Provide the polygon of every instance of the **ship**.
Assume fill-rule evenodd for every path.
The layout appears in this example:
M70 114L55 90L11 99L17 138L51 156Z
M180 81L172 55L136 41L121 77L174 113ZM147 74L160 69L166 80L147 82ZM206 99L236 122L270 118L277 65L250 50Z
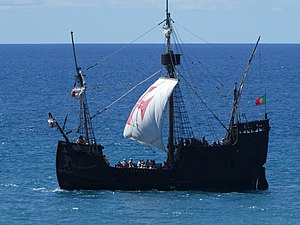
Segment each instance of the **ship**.
M181 54L173 51L170 38L173 33L172 20L166 0L166 19L162 22L165 41L165 50L161 55L161 62L165 75L161 76L147 89L134 106L126 122L123 133L124 137L136 141L141 144L167 150L165 163L158 163L153 160L134 163L131 160L113 165L108 162L107 157L103 152L104 147L97 143L91 121L86 93L86 85L84 72L77 64L73 32L71 34L76 70L76 78L72 92L72 97L78 99L80 107L80 134L78 140L74 141L70 140L68 132L58 122L50 112L48 120L51 127L56 127L64 138L58 141L56 153L56 171L59 188L66 190L155 190L163 191L180 190L224 191L267 190L268 184L264 166L267 160L270 127L267 112L262 119L250 121L240 121L237 113L246 77L261 37L259 37L242 76L239 86L235 85L233 92L233 101L231 114L227 126L223 126L225 131L222 140L210 145L204 137L200 138L194 137L180 89L181 78L178 67L181 63ZM162 134L163 120L168 114L167 145L164 145Z

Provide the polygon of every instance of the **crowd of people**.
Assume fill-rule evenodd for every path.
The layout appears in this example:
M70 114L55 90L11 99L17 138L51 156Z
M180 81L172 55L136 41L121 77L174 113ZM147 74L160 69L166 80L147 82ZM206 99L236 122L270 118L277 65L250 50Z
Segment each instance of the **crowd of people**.
M210 144L208 142L205 138L205 136L203 136L201 141L196 140L200 143L201 143L201 145L205 147L212 146L220 146L224 145L229 144L229 140L224 138L220 139L222 140L214 141Z
M131 158L127 161L125 158L121 163L120 161L117 163L115 167L118 168L136 168L151 169L155 169L157 168L157 164L156 164L155 160L148 160L147 158L146 162L144 159L139 160L136 164Z

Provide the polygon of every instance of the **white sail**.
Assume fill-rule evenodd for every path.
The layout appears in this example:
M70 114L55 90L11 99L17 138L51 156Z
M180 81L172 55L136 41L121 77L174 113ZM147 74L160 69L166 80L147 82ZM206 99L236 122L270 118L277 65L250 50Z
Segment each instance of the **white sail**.
M168 100L172 93L174 88L178 82L178 79L164 78L159 78L155 83L151 85L148 89L139 99L132 110L130 115L125 126L123 134L125 138L135 140L142 144L149 146L154 146L161 149L165 149L162 140L162 136L163 116Z

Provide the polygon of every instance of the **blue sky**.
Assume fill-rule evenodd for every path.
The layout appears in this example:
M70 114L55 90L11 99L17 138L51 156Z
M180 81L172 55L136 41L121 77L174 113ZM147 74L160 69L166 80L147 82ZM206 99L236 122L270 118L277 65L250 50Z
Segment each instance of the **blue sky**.
M0 44L17 43L70 43L69 31L75 31L76 43L128 43L155 26L165 18L165 0L0 0ZM300 28L298 24L300 20L300 0L169 0L171 15L175 23L185 27L210 43L254 43L258 36L262 36L261 43L300 43ZM159 43L164 41L159 27L147 36L139 40L140 43ZM202 42L197 38L191 36L186 38L185 42Z

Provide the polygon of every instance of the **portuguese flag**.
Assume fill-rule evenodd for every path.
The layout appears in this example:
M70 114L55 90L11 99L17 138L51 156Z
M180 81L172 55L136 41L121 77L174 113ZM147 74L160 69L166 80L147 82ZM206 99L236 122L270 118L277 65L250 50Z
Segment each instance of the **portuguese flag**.
M265 95L263 96L262 96L256 99L255 104L256 106L260 106L261 105L266 104L266 95Z

